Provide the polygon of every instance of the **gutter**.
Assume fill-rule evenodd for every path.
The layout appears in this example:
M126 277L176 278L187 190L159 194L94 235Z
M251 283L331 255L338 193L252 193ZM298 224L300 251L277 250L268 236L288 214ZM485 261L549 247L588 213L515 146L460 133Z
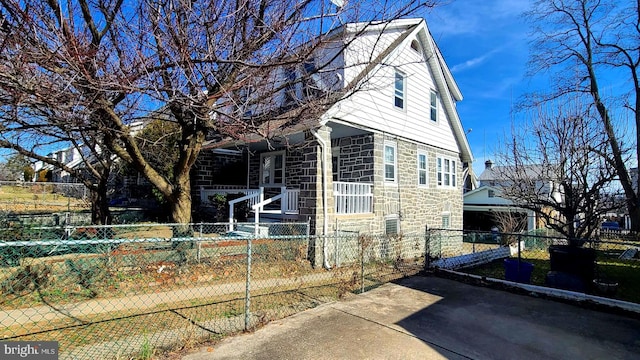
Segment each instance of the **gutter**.
M327 176L326 171L327 168L326 163L327 145L325 141L321 138L316 129L310 131L319 143L321 147L322 156L320 160L322 169L322 181L323 203L323 233L324 237L323 242L323 265L326 270L331 269L328 263L327 254L327 246L328 222L328 211L327 207L328 201Z

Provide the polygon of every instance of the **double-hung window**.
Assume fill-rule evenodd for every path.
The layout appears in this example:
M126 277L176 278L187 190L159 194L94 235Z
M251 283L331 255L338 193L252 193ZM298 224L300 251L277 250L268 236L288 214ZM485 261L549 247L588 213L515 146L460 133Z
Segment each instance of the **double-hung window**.
M450 228L450 213L448 212L443 212L441 216L441 228L446 229Z
M260 185L283 185L284 183L285 164L284 157L285 155L283 150L278 152L274 152L261 154L261 162Z
M443 187L456 187L456 173L457 169L456 165L456 161L451 159L442 157L437 157L437 180L438 186Z
M418 186L425 187L429 184L427 183L428 179L427 156L426 152L418 151L417 160L417 170Z
M438 112L438 95L436 91L431 89L430 94L430 120L434 122L437 122L438 118L437 116Z
M394 81L394 106L398 109L405 110L406 100L406 74L398 70L395 70Z
M397 148L396 143L392 142L385 142L384 149L384 178L386 182L393 183L397 183Z

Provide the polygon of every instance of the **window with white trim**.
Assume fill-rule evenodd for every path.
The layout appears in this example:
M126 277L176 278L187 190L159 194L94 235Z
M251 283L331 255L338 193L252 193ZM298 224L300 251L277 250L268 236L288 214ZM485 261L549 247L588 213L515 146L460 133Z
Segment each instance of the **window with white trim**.
M437 116L438 110L437 103L438 105L438 95L436 91L431 89L430 94L430 120L436 122L437 122L438 118Z
M457 169L455 160L443 157L438 157L437 160L436 170L437 172L437 182L438 186L443 187L449 187L456 188L456 173Z
M450 213L447 212L443 212L441 216L441 227L442 229L446 229L450 228Z
M425 187L428 185L427 153L423 151L418 151L417 160L417 174L418 186Z
M394 106L398 109L405 109L406 97L406 74L396 69L394 77Z
M384 149L384 180L387 182L396 183L397 179L397 148L396 143L392 142L385 142Z
M284 185L285 163L285 151L279 151L277 152L265 153L261 154L260 185Z

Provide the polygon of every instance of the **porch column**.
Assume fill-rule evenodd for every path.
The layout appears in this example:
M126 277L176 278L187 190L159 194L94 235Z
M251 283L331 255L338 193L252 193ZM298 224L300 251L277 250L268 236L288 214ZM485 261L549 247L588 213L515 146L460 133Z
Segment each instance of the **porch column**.
M326 145L323 150L321 142L311 133L307 133L305 141L310 145L303 148L303 172L300 183L300 206L299 213L301 218L310 219L311 235L329 235L324 233L325 212L327 219L329 232L331 232L335 218L332 172L331 133L331 127L323 126L317 130L317 134ZM319 236L312 246L312 257L314 266L320 266L323 260L323 255L333 247L324 244L325 237ZM322 159L324 159L325 173L323 184L323 168ZM324 196L324 189L326 189L326 196Z

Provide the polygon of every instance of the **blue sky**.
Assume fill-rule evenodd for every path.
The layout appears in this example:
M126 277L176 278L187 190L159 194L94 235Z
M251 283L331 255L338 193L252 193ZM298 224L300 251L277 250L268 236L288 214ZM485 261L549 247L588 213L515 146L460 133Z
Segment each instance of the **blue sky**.
M457 0L438 7L426 16L427 24L465 98L456 105L465 130L473 129L467 136L475 159L474 166L477 175L481 174L486 159L494 159L497 142L502 140L510 131L512 105L526 92L536 88L543 79L532 79L525 76L529 54L529 28L521 15L529 6L530 0Z

